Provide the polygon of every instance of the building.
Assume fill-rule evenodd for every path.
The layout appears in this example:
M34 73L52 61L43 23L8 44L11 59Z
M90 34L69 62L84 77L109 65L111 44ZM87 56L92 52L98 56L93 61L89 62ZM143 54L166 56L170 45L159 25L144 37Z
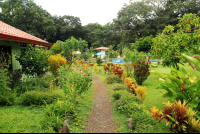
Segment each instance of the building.
M97 50L98 54L97 52L98 58L99 56L102 60L104 58L106 54L106 50L110 49L106 47L98 47L100 48L96 48L92 50Z
M26 48L28 44L32 44L32 46L37 46L41 48L47 47L51 47L53 44L43 40L25 32L18 29L14 27L7 24L0 20L0 52L3 51L4 53L8 53L11 54L12 58L12 60L10 70L21 70L22 68L20 64L15 58L16 54L21 53L21 49L22 51L25 46Z

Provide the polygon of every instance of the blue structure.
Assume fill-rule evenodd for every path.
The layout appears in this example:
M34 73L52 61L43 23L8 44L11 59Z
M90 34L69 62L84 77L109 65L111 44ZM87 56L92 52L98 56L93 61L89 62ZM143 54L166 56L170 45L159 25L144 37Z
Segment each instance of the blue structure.
M112 59L112 61L117 61L115 62L113 63L124 63L123 59Z

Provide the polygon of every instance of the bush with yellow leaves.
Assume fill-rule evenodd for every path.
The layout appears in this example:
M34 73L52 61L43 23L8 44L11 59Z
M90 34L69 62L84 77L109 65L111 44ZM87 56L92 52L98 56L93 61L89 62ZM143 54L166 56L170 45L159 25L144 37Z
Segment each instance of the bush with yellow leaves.
M139 97L139 99L142 103L144 101L146 94L146 87L144 86L137 86L137 88L135 90L136 93Z
M50 70L56 78L58 74L57 70L58 71L60 66L68 64L67 63L67 61L65 57L63 57L59 54L55 55L51 55L48 59L48 60L50 66Z

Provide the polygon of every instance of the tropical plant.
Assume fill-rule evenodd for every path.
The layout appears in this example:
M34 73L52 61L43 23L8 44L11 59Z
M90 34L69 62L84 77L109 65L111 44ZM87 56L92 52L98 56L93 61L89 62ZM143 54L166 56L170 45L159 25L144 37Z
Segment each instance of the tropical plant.
M147 78L150 74L149 68L149 64L148 61L144 60L137 59L139 60L133 65L134 67L134 76L136 81L138 85L142 85L142 84Z
M163 112L163 117L160 119L166 119L166 125L169 125L170 123L170 131L180 133L185 133L183 132L190 133L195 133L195 132L199 133L200 131L200 121L195 118L196 111L195 113L191 108L187 108L188 106L187 107L185 100L182 104L181 101L175 101L175 103L171 103L169 102L165 103L164 109Z
M173 68L171 70L171 74L165 75L162 74L158 72L155 72L163 78L159 78L160 84L157 88L161 88L166 90L167 92L163 95L166 97L172 98L171 99L171 101L179 100L183 103L185 100L188 105L189 103L189 107L193 108L193 110L198 111L199 111L200 107L200 100L198 99L200 94L199 88L200 78L200 67L199 60L196 59L192 57L182 54L182 58L183 57L191 63L195 65L197 70L195 74L192 68L189 68L180 64L176 64L179 66L179 70L177 70ZM197 116L199 117L198 113Z
M48 54L46 50L41 49L32 47L30 44L25 50L25 53L19 54L16 56L16 60L18 60L20 64L21 66L22 64L22 73L28 74L35 75L35 74L39 76L43 74L47 71L48 67L48 60L47 60L49 55Z
M64 65L64 67L67 63L67 62L66 58L62 56L59 54L55 55L51 55L48 59L49 64L50 68L50 70L56 78L58 75L58 71L60 66Z

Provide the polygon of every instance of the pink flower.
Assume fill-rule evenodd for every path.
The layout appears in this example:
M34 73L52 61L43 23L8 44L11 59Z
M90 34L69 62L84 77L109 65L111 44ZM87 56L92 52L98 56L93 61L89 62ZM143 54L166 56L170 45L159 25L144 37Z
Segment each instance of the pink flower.
M6 54L8 55L10 53L7 52Z

